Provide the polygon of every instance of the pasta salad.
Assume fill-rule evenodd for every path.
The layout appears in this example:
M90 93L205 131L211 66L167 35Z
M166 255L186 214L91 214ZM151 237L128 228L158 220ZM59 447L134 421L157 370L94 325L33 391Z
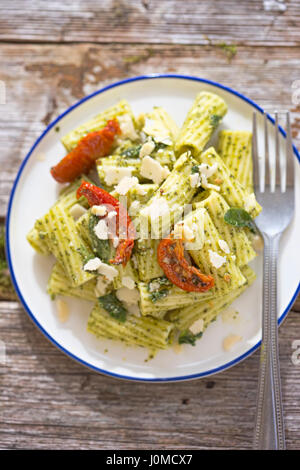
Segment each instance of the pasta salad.
M140 346L156 351L177 343L195 345L211 322L239 296L255 280L255 273L248 264L256 255L251 239L256 229L253 220L262 210L254 196L252 179L251 132L240 130L220 130L216 149L208 144L227 111L227 105L221 97L208 91L201 91L197 96L180 129L163 107L155 107L151 111L135 117L127 100L121 101L65 135L62 139L67 154L51 168L50 174L62 187L58 199L48 212L37 220L27 236L28 241L37 252L44 256L52 254L56 259L46 288L51 298L62 295L91 301L93 305L87 323L88 331L98 337L121 341L132 346Z

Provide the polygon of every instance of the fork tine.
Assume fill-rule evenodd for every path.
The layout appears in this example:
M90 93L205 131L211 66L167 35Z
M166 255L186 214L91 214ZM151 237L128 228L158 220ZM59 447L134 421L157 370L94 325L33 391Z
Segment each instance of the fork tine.
M294 173L295 169L294 167L295 163L295 159L293 153L293 148L291 131L290 118L290 114L291 113L287 112L286 117L286 182L288 187L293 187L294 185Z
M286 190L286 169L287 151L287 147L285 152L281 152L279 157L280 169L280 185L281 191L283 194ZM288 121L289 119L287 116L287 128L289 125Z
M261 161L261 166L260 171L261 169L261 174L263 175L261 185L262 183L262 191L260 192L264 192L265 188L265 171L266 161L269 161L269 145L268 126L268 118L266 112L264 115L264 134L265 142L264 140L265 147L265 151L262 162Z
M261 190L260 183L258 164L258 154L257 133L257 127L256 112L253 112L252 131L252 150L253 172L253 178L255 191Z
M280 157L279 136L278 116L278 112L276 110L275 112L275 126L274 130L275 134L275 152L274 157L270 155L269 158L269 164L270 192L273 193L275 192L276 182L276 176L279 177L279 165L278 165Z

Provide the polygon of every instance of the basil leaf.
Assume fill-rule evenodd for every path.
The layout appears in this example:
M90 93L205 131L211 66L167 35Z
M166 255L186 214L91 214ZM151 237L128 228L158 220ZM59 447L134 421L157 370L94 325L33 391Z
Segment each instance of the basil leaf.
M199 171L199 167L198 165L194 165L191 169L191 173L193 174L201 172Z
M82 245L80 245L80 246L77 250L81 256L83 261L83 265L85 265L89 260L94 258L95 257L93 253L89 252L91 251L87 249L86 246Z
M216 128L219 124L222 118L223 117L215 114L212 114L210 117L210 123L213 128Z
M181 344L189 344L193 346L195 346L196 340L200 338L202 338L201 337L203 333L201 332L196 335L195 335L189 330L185 330L181 332L178 339L178 343Z
M109 313L110 316L117 320L121 322L125 322L126 321L127 311L124 307L122 303L118 300L114 293L112 293L98 298L99 303L103 308L105 310Z
M122 152L121 155L126 157L127 158L139 158L140 148L141 150L142 145L136 145L138 146L130 147Z
M159 290L161 286L171 286L172 284L170 280L165 276L163 276L161 277L155 278L148 282L148 284L147 288L149 292L151 292Z
M93 252L95 254L103 261L107 262L111 257L111 250L109 242L109 240L102 240L97 237L94 230L95 226L96 226L100 219L96 216L91 214L89 218L88 226Z
M156 278L148 282L147 289L150 294L150 299L151 297L152 302L156 302L156 301L166 297L169 293L169 290L166 288L161 288L164 286L170 287L172 284L169 279L165 276L161 276L163 277Z
M245 210L241 208L231 208L224 214L224 219L226 223L237 227L248 227L251 231L252 233L256 233L257 229L254 222L249 213Z
M168 148L168 145L161 142L155 142L154 141L155 145L154 151L157 152L158 150L165 149L167 146Z
M165 298L169 294L169 290L167 289L162 289L157 291L151 292L150 297L153 303L154 303L159 300Z

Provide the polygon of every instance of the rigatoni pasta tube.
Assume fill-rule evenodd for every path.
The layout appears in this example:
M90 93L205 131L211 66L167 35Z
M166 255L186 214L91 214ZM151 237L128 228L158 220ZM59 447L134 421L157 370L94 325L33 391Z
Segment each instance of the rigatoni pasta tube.
M203 299L207 300L215 297L216 295L214 288L205 292L187 292L173 285L160 290L160 294L156 295L149 291L149 284L145 282L139 282L138 286L140 293L140 310L143 315L150 315L154 317L161 317L161 313L180 307L193 304L198 301Z
M57 295L61 295L78 298L95 302L97 298L95 290L96 286L96 277L76 287L73 287L65 273L63 267L57 262L54 266L51 273L50 277L48 281L47 291L51 297L55 297Z
M115 105L105 110L90 120L81 125L74 129L64 136L61 140L67 151L70 152L78 143L85 135L91 132L99 130L105 126L108 120L112 120L125 115L129 115L132 119L134 118L129 104L125 99Z
M208 183L218 185L220 194L224 197L230 207L238 207L243 208L254 218L260 213L262 208L256 200L254 193L249 194L241 184L236 180L234 176L221 158L212 146L209 149L204 152L199 154L196 158L200 164L206 164L211 167L213 164L217 164L217 169L212 176L208 177Z
M187 115L175 145L175 149L178 155L187 150L191 150L193 154L197 154L202 151L212 135L212 134L227 111L227 105L221 97L211 92L203 91L198 94L192 106Z
M230 171L243 187L250 192L253 192L253 174L252 151L252 133L248 131L240 131L224 130L219 133L218 152Z
M136 243L136 256L138 263L138 271L140 280L147 281L164 275L164 273L158 262L157 257L157 250L160 240L151 239L137 240Z
M238 287L245 283L245 279L235 261L230 251L226 245L226 252L221 248L220 241L222 238L205 208L198 208L190 213L184 220L184 225L190 228L193 232L195 237L195 241L186 243L186 249L202 273L206 275L211 275L214 279L214 291L218 294L226 295L225 293Z
M153 349L167 349L169 342L171 333L173 329L173 324L164 320L147 317L138 317L127 313L126 322L120 322L113 318L102 308L96 303L91 313L88 320L87 330L91 333L98 337L102 337L121 341L132 346L141 346Z
M177 125L171 116L167 112L163 107L159 107L155 106L153 110L148 113L144 114L144 123L143 130L147 135L152 137L158 142L164 141L168 138L174 143L177 138L179 133L179 129Z
M183 308L177 309L169 313L167 317L170 321L174 323L177 329L184 330L190 327L195 322L201 318L204 322L204 329L216 318L218 314L226 308L250 286L254 281L256 277L255 272L248 266L246 266L241 269L243 274L246 279L246 283L238 288L229 292L223 296L220 296L213 299L200 301L194 304Z
M50 209L49 213L44 218L44 225L48 235L52 252L59 262L64 266L65 272L69 279L72 286L75 287L86 282L95 276L82 268L85 262L83 252L85 253L90 251L78 234L75 222L62 207L58 204Z
M194 199L193 203L193 207L198 208L205 208L208 212L220 236L220 238L226 242L230 250L231 256L234 256L236 260L236 264L240 267L250 262L256 255L255 251L254 251L245 231L243 227L237 227L227 224L224 219L224 216L230 207L222 196L214 190L210 191L206 191Z
M33 227L28 233L26 237L28 239L27 240L34 249L37 252L44 255L49 255L51 252L47 243L47 235L46 233L39 230L35 227Z
M193 166L198 164L188 151L180 157L176 162L172 171L158 190L148 202L140 214L141 238L147 238L149 233L147 230L148 222L150 223L152 238L161 238L167 233L169 233L172 226L183 215L184 205L190 201L198 189L191 186L190 177ZM144 234L142 229L144 222L146 227L146 234Z

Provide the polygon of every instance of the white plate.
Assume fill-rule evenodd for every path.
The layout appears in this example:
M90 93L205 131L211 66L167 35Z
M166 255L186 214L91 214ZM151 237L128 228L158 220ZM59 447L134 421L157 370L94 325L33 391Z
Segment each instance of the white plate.
M49 169L65 152L59 138L94 115L124 98L128 100L137 114L151 109L153 105L163 105L180 126L198 91L207 90L218 93L227 102L229 110L222 124L223 128L251 130L251 121L254 108L259 112L259 144L263 144L262 109L245 97L221 85L198 78L172 75L164 76L154 76L135 78L116 83L93 94L71 107L50 125L33 146L21 166L12 191L7 216L7 255L13 281L17 292L27 312L43 333L59 348L73 358L97 371L116 377L144 381L177 381L206 376L228 368L249 355L258 347L261 336L261 256L254 261L253 266L257 274L257 280L234 304L234 308L239 311L241 320L235 325L223 322L221 317L209 327L195 347L185 345L180 355L172 349L159 352L155 358L147 362L147 351L140 348L130 348L111 341L98 340L86 332L86 323L92 304L84 301L67 299L71 313L69 320L63 324L58 321L55 305L46 293L46 286L53 262L51 258L35 254L25 238L35 220L47 211L57 198L58 186L50 176ZM279 263L279 323L285 317L299 289L300 269L299 255L300 221L297 217L282 238ZM231 352L224 352L221 341L231 332L243 337ZM299 184L299 165L297 165L297 180ZM300 202L298 184L296 200ZM280 139L284 145L284 132ZM59 132L54 131L56 126L60 128ZM272 140L271 151L275 144ZM295 148L295 157L299 157Z

